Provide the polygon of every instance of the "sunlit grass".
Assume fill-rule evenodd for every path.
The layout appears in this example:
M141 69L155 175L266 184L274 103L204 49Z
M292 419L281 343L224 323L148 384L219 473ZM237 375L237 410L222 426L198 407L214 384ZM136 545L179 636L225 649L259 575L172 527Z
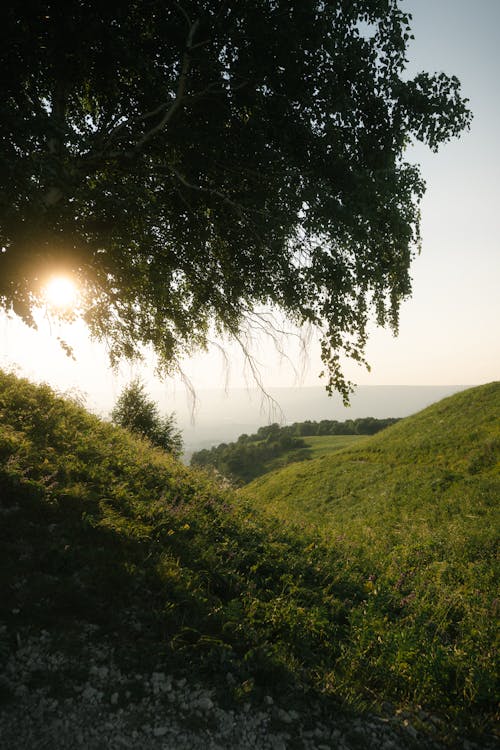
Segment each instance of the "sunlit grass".
M303 438L308 450L310 458L318 458L330 454L354 444L361 440L367 439L367 436L361 435L325 435L321 436L307 436Z
M266 472L264 476L271 472L273 472L293 463L299 463L334 453L361 440L366 439L366 436L358 435L327 435L325 436L308 436L302 437L306 447L292 449L283 453L277 457L269 459L265 464L263 468Z

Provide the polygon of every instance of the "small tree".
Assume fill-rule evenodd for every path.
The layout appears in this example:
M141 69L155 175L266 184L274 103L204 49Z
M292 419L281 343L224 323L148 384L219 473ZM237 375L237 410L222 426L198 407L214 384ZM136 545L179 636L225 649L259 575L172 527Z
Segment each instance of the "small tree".
M144 384L136 377L130 384L123 389L111 413L112 422L126 428L132 432L148 438L152 443L177 457L181 454L183 446L181 433L176 427L174 414L161 417L157 406L146 394Z

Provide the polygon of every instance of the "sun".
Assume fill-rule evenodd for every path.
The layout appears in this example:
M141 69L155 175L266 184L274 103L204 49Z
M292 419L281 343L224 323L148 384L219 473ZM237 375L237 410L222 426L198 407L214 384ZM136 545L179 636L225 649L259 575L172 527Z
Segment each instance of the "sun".
M53 276L47 283L44 289L44 295L47 301L51 306L60 310L71 310L76 306L78 298L78 292L76 284L68 276Z

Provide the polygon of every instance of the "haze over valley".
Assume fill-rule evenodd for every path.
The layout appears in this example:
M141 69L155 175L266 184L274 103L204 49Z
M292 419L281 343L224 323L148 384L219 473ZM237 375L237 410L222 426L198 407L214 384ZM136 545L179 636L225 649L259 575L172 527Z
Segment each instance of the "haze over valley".
M290 424L297 421L331 419L341 421L366 417L384 418L391 417L406 417L447 396L462 390L469 386L451 385L447 386L359 386L352 397L350 407L344 407L338 396L330 398L323 387L270 388L267 397L256 389L231 389L227 391L214 389L200 390L197 395L193 422L192 403L185 393L177 393L175 398L165 397L159 389L154 395L164 410L175 411L184 439L184 460L188 461L193 452L223 442L235 441L242 433L254 433L258 427L271 422Z

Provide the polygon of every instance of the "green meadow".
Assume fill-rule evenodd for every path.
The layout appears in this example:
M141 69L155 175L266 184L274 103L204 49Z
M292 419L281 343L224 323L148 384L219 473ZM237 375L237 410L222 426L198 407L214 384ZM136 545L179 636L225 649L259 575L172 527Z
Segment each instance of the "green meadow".
M222 692L225 701L239 703L273 692L296 704L329 703L346 708L378 710L382 706L439 717L432 730L451 742L457 732L479 736L492 732L498 694L497 583L500 411L500 384L496 383L460 393L372 437L348 442L338 451L270 473L235 493L201 470L190 469L148 443L87 413L81 406L41 387L0 371L0 618L0 660L6 660L19 642L42 629L62 648L75 655L88 638L113 640L116 660L128 667L165 664L178 675L193 673ZM318 454L328 449L328 443L309 443ZM10 701L8 691L0 690L1 700ZM64 691L64 685L54 685L55 696Z
M326 435L324 436L309 436L303 438L307 448L307 458L318 458L352 445L360 440L366 439L366 436L358 435Z

